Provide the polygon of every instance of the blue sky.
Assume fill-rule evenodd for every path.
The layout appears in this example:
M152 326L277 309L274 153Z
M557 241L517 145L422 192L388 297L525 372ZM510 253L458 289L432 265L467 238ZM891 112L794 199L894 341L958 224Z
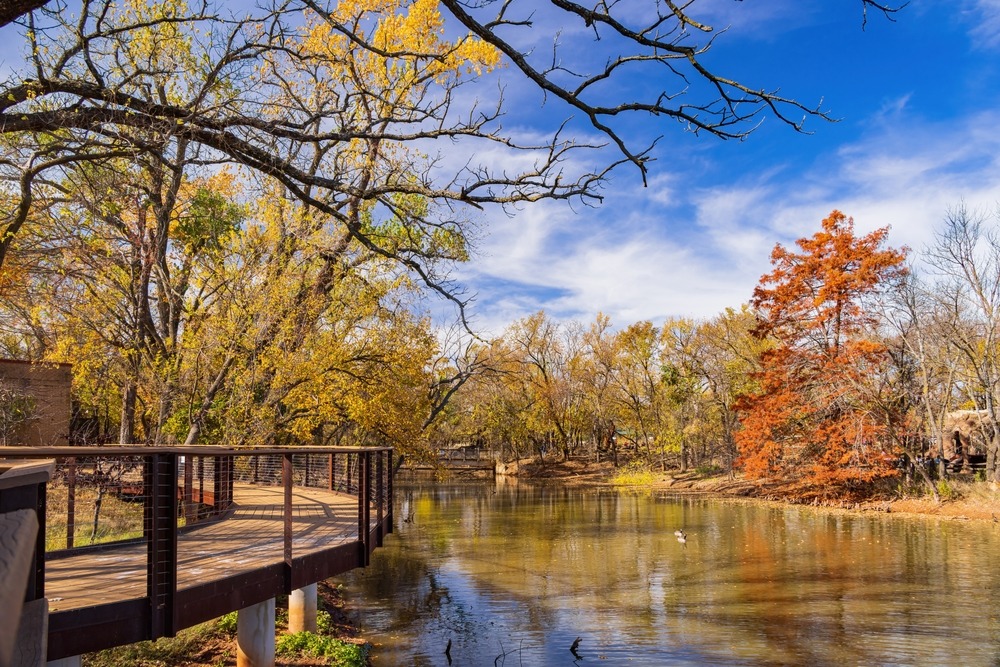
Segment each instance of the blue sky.
M709 0L702 5L716 25L730 25L709 56L717 72L810 104L819 104L840 122L807 121L807 136L769 118L744 142L687 135L676 122L646 120L628 128L639 139L662 135L645 189L635 169L621 168L606 186L604 205L590 209L553 202L526 207L511 217L495 212L484 219L476 258L454 276L477 296L471 312L478 326L495 334L513 320L541 309L561 320L592 321L598 312L606 313L618 327L649 318L657 325L670 316L706 318L747 301L760 276L769 270L770 248L816 232L823 217L836 208L853 217L859 233L889 224L891 245L908 245L918 256L951 206L962 204L992 212L1000 203L1000 85L1000 0L913 1L892 23L871 14L863 31L860 2L832 3L827 0ZM544 108L513 72L504 72L507 97L532 113L511 114L526 127L548 127L569 112L550 103ZM572 49L592 48L587 40L567 29L561 40Z

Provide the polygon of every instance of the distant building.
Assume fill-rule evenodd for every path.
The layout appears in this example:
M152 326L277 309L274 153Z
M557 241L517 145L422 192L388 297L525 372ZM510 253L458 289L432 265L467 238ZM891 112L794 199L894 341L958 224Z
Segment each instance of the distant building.
M27 407L27 414L22 418L11 415L11 411L5 411L5 405L0 405L0 444L36 446L68 446L72 413L71 394L72 364L37 363L0 359L0 389L4 390L0 395L15 399L19 405Z

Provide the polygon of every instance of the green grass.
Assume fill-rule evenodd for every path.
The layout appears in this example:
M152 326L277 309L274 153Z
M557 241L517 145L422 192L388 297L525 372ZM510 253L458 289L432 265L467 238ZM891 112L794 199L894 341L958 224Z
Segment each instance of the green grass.
M278 637L276 644L276 654L282 656L295 656L299 655L326 659L329 665L337 667L365 667L367 659L367 651L366 647L341 641L335 638L309 632L299 632Z
M208 641L219 634L216 622L212 621L182 631L172 638L162 638L155 641L144 641L85 655L82 662L85 667L120 667L126 665L133 667L170 667L192 661L192 657L202 652Z
M112 493L107 493L103 496L96 537L93 533L93 521L97 490L79 485L76 490L74 521L74 546L78 547L143 537L143 503L139 500L126 500ZM46 530L46 551L53 551L66 548L68 516L67 507L67 486L60 484L50 484L47 491Z

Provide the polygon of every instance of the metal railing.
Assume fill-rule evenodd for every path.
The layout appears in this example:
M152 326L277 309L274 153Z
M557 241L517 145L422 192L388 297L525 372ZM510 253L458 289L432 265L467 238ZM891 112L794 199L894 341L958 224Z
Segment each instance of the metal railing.
M43 585L35 587L35 597L49 597L49 660L139 641L173 635L177 631L369 563L370 553L392 529L392 448L281 448L248 450L211 447L169 447L109 446L105 447L0 448L0 457L54 459L55 467L39 517L45 545Z

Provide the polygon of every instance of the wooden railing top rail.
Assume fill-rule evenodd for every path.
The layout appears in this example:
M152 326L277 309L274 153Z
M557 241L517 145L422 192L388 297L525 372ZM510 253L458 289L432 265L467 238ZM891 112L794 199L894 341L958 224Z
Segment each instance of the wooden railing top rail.
M54 465L52 461L47 459L41 460L34 460L40 457L32 456L27 459L20 459L18 463L12 463L9 469L0 469L0 490L22 486L48 480L54 471Z
M202 456L239 456L262 455L387 452L393 447L284 447L234 448L209 445L178 446L170 445L103 445L101 446L60 446L52 447L0 446L0 461L4 458L41 458L87 456L146 456L154 454L172 454Z

